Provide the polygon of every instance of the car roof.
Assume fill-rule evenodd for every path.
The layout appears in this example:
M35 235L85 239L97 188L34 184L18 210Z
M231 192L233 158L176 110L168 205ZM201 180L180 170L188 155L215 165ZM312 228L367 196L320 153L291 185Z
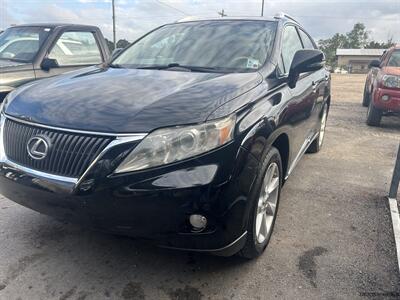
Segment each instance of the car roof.
M277 22L281 20L284 21L290 21L299 24L295 19L287 14L283 13L279 13L274 16L267 16L263 17L259 16L242 16L228 17L230 16L224 17L205 17L189 16L177 21L176 23L190 22L201 21L262 21Z
M189 16L184 18L177 21L177 23L189 22L198 21L230 21L234 20L238 21L245 20L250 20L269 21L277 21L276 19L267 17L246 17L248 16L240 17L241 16L235 17L222 17L224 18L218 17L201 17L193 16Z
M62 23L33 23L31 24L27 24L15 25L11 26L12 28L21 27L45 27L55 29L53 28L62 27L81 27L92 28L94 29L98 27L91 25L78 24Z

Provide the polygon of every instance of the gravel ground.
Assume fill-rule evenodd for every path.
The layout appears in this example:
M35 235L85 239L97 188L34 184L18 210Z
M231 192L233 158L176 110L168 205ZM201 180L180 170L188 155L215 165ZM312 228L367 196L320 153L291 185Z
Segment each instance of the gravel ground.
M333 77L333 100L324 148L320 153L304 157L284 187L275 232L265 254L257 260L248 262L236 257L226 258L180 252L156 248L143 242L89 231L73 225L58 223L50 218L17 205L0 196L0 299L82 299L308 299L400 299L400 277L398 271L389 207L385 197L387 193L397 147L400 139L400 122L398 118L385 118L382 128L370 128L365 125L366 108L360 107L364 76L342 76Z

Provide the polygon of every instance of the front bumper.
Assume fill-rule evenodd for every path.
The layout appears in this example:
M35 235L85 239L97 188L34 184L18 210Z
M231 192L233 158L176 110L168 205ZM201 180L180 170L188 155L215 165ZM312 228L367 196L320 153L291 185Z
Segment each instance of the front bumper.
M55 218L80 224L103 231L154 240L158 245L171 248L212 252L222 255L231 255L241 249L246 239L246 215L247 199L258 162L245 150L236 144L232 143L208 154L175 164L151 170L122 175L109 175L98 178L96 174L86 180L68 181L19 166L3 157L0 163L0 192L9 199L22 205ZM193 232L188 220L190 215L195 213L205 215L209 221L205 230L201 232Z
M382 110L390 112L400 112L400 89L378 88L374 94L374 106ZM386 95L390 97L388 101L384 101L383 102L382 97Z

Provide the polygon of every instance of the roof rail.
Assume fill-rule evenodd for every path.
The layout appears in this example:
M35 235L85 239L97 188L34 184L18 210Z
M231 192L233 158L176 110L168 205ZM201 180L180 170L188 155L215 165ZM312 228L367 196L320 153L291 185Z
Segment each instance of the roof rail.
M195 21L199 19L199 17L195 16L188 16L186 17L185 17L181 19L175 21L175 23L186 22L191 21Z
M288 14L283 12L278 12L280 13L275 14L274 18L279 19L286 18L291 20L299 24L299 22L293 17Z

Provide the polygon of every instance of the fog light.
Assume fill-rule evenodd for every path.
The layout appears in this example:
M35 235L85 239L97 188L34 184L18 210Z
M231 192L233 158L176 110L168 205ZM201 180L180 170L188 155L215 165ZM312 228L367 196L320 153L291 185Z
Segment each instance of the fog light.
M381 101L389 101L390 100L390 96L388 95L383 95L381 99L383 100Z
M204 230L207 225L207 219L205 216L197 214L194 214L190 216L189 220L191 225L192 225L194 233L195 232L199 232L203 230Z

